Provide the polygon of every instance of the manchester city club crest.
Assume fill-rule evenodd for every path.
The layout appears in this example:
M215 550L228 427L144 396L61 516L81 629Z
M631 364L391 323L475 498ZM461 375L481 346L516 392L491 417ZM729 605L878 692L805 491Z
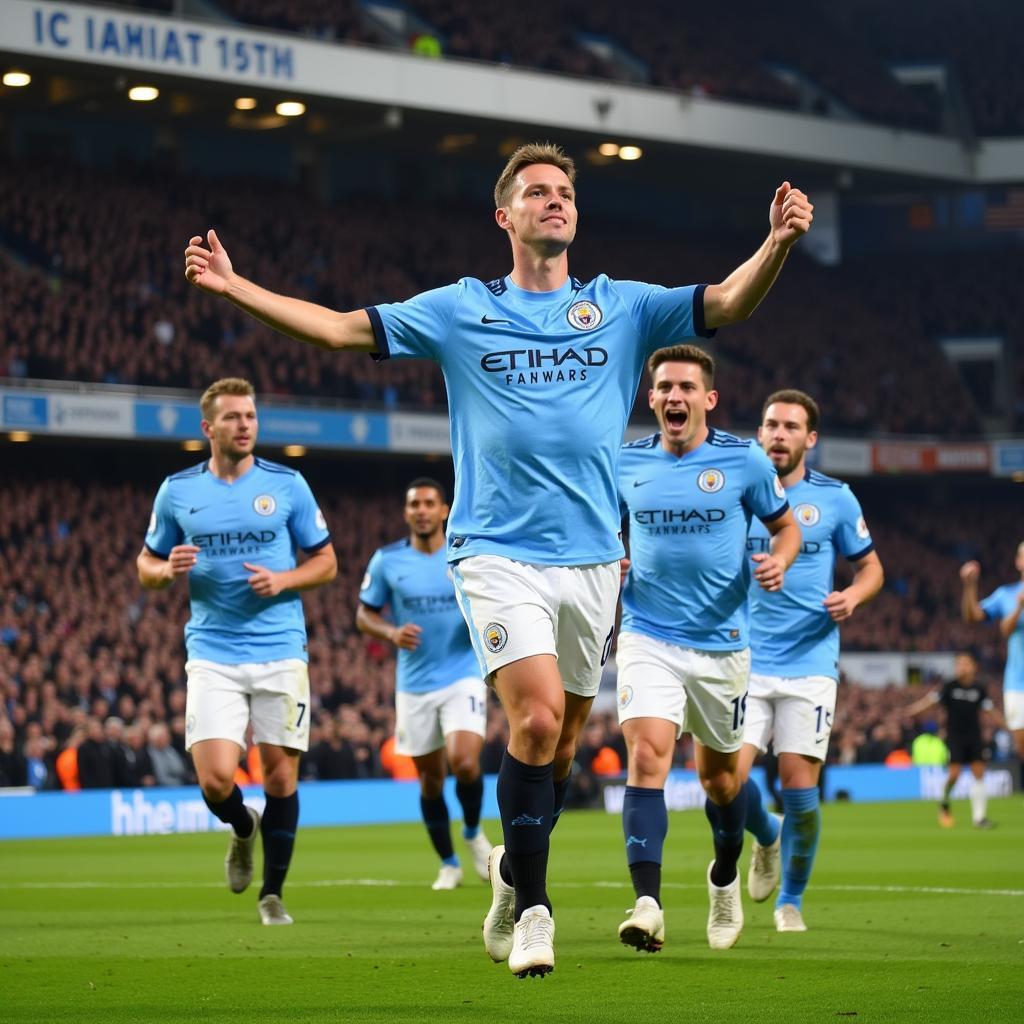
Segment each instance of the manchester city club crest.
M618 705L620 709L624 709L631 703L634 692L632 687L628 685L624 685L619 688L618 695Z
M803 503L796 506L794 510L796 520L801 527L811 527L817 524L820 520L820 511L815 505Z
M507 630L500 624L493 622L486 625L483 631L483 636L488 650L493 653L497 653L503 650L507 643L508 636Z
M256 497L253 502L253 507L256 513L262 516L271 516L276 510L276 501L272 495L263 494Z
M599 326L603 319L602 311L596 304L586 301L578 301L571 306L567 313L567 318L570 324L575 328L582 331L590 331Z
M697 482L699 489L706 493L714 493L719 491L723 488L725 481L725 477L721 470L714 469L709 469L702 472L699 476Z

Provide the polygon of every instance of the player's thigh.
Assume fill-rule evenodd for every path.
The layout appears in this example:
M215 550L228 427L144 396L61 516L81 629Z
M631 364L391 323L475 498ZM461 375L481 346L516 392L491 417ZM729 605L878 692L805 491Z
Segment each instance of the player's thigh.
M682 733L686 707L686 696L682 677L681 648L639 633L627 632L620 634L616 659L618 671L618 688L617 711L619 721L625 734L626 723L633 719L663 719L673 724L677 738Z
M789 753L799 755L823 762L826 758L834 718L837 690L837 682L827 677L815 676L787 680L788 693L776 701L773 745L777 754Z
M186 663L187 690L186 701L186 749L190 751L195 744L208 740L229 740L245 750L245 735L250 716L250 690L248 678L240 666L219 664L201 659L193 659Z
M268 743L260 743L259 753L263 775L263 788L269 796L280 797L290 796L297 789L301 751Z
M682 677L686 693L686 708L683 730L691 733L696 740L711 751L723 754L738 753L744 741L745 707L750 671L750 649L735 651L701 651L684 649Z
M546 567L530 565L499 556L479 555L462 560L452 565L452 574L458 603L466 621L482 673L492 683L496 672L511 663L538 655L557 656L555 633L557 614L557 600L552 588L553 579Z
M441 726L440 709L443 691L430 691L423 693L413 693L397 691L395 701L395 751L400 754L413 757L420 757L444 749L445 741Z
M620 583L620 567L618 560L609 563L559 568L560 591L556 636L559 669L566 691L584 698L595 698L600 686L602 672L610 654Z
M678 733L677 724L664 718L650 717L640 717L627 719L622 725L623 736L626 742L628 763L628 781L630 785L658 788L663 786L672 765Z
M278 661L242 666L250 677L251 701L251 715L254 741L259 744L268 744L294 751L307 751L309 744L310 699L308 665L300 659L283 659Z

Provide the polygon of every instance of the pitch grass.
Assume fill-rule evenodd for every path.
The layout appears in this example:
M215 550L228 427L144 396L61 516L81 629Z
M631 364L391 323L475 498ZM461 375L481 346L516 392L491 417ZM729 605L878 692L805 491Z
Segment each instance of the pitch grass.
M988 833L970 829L965 805L952 832L937 828L933 804L831 805L824 808L824 836L811 891L805 901L806 934L777 934L772 923L772 904L745 903L746 929L734 950L715 953L706 946L704 876L711 846L702 813L672 814L663 894L668 924L666 949L657 955L639 954L617 943L616 928L631 900L618 819L602 813L568 813L557 828L550 870L557 925L557 970L546 979L517 980L483 953L479 929L490 891L474 878L456 892L431 892L435 863L419 826L308 830L301 832L285 902L298 923L292 928L264 928L257 921L254 890L235 897L222 885L223 834L0 843L0 1022L427 1022L744 1022L965 1022L1021 1019L1024 954L1024 810L1019 799L992 802L999 828Z

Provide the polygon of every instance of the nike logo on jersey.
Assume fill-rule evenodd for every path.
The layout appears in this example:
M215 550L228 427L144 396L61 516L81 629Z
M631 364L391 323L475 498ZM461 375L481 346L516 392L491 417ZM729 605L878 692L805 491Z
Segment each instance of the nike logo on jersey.
M190 507L189 514L194 514L210 506L202 506L200 507Z
M482 324L497 324L502 323L507 324L511 324L511 321L507 319L495 318L490 318L486 316L482 316L481 321Z
M647 480L635 480L633 483L634 488L644 485L652 481L649 479Z

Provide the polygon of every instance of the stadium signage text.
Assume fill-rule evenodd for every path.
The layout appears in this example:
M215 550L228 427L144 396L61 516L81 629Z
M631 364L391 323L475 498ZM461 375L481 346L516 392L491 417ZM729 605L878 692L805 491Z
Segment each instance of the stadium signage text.
M206 30L202 27L158 18L133 16L123 13L81 9L72 5L35 6L32 13L32 41L39 52L62 57L81 57L147 65L154 70L169 71L189 69L268 82L290 82L295 78L296 66L294 47L255 34Z

